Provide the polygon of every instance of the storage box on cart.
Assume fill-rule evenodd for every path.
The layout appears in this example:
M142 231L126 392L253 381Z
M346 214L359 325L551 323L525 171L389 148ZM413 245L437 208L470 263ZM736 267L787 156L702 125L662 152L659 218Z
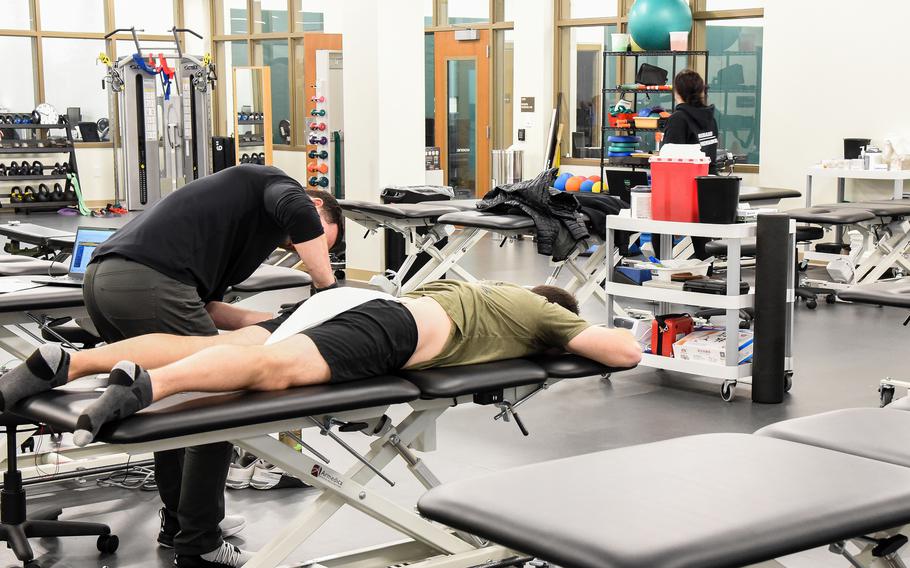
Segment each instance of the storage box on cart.
M679 359L684 360L710 363L722 365L726 363L726 344L727 334L724 328L712 328L701 327L677 341L673 345L674 356ZM749 330L739 330L739 364L752 362L753 348L753 332Z

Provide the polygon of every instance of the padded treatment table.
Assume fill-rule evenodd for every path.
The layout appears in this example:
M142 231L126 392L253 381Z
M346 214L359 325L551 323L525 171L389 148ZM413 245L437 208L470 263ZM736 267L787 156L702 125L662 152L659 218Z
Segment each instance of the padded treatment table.
M60 262L54 262L25 256L15 255L0 255L0 276L48 275L55 276L63 275L68 273L68 261Z
M740 188L739 197L739 201L752 204L752 205L777 204L780 200L790 198L797 198L802 196L802 192L792 189L760 188L756 187L744 186Z
M910 215L910 200L892 200L890 201L880 200L876 201L848 202L829 205L828 207L837 208L862 209L870 212L879 217L900 217Z
M291 268L261 264L251 276L242 282L233 286L231 290L235 292L252 293L291 288L309 286L313 283L310 275L303 271Z
M870 220L874 219L876 215L864 209L845 206L841 206L836 204L794 209L784 211L789 217L799 222L827 225L848 225Z
M184 393L158 402L132 417L102 427L97 441L82 451L135 454L224 441L231 442L322 490L316 500L287 522L244 568L275 568L341 508L347 504L411 538L369 551L370 564L383 566L435 557L419 566L469 567L514 556L515 551L448 530L417 515L412 507L396 504L367 484L377 476L394 486L394 481L381 472L396 458L402 458L408 467L395 475L411 472L427 489L441 483L414 451L434 451L437 419L458 404L492 405L499 416L519 420L513 408L560 378L550 377L542 367L525 359L406 373L345 383L308 386L273 392L239 392L223 394ZM10 410L15 414L32 422L50 424L61 431L74 429L80 411L99 396L97 381L79 380L63 388L33 396ZM314 429L338 442L358 460L346 471L337 471L318 451L307 444L307 434L302 437L303 454L269 436L273 433L301 428ZM553 356L550 361L565 377L616 371L576 356ZM344 443L335 430L370 436L374 440L365 456ZM391 404L410 404L411 412L395 425L386 413ZM349 566L363 561L363 550L351 554L358 562L336 554L326 566Z
M426 517L568 568L696 568L744 566L904 524L910 520L910 469L824 449L766 437L741 434L711 434L681 438L530 465L432 488L419 501L419 509Z
M799 225L796 227L795 240L798 243L818 240L824 237L824 230L820 227L804 225ZM708 255L715 256L725 256L727 251L727 240L720 239L706 243L705 248ZM755 256L756 252L756 240L753 238L741 240L741 255L745 257L750 256Z
M906 408L906 399L897 410L893 405L883 408L850 408L788 420L767 426L757 431L756 435L770 437L828 449L910 468L910 413Z
M47 246L48 239L58 237L75 237L75 232L65 231L46 227L29 223L9 222L0 225L0 235L7 237L10 241L22 242L39 246Z

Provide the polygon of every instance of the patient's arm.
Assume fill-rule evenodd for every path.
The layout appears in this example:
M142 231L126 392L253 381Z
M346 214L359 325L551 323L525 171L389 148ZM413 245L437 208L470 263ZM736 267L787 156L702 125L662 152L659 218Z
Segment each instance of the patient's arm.
M255 326L227 333L213 336L181 336L157 333L140 336L95 348L72 353L69 368L68 381L93 374L109 372L114 365L123 360L130 360L145 368L161 367L191 355L208 347L219 345L262 345L271 334L263 328Z
M598 326L590 326L571 340L565 348L572 353L580 355L596 361L602 364L615 367L633 367L638 364L641 358L642 351L640 346L632 334L622 329L611 329Z
M254 325L257 323L271 319L274 317L272 313L244 309L232 304L219 301L206 302L205 309L209 314L217 328L222 330L231 331Z

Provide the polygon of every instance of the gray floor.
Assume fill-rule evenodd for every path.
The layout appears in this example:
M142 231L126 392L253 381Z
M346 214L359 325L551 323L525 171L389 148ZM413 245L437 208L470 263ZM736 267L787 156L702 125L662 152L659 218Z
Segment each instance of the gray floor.
M613 376L609 381L594 378L563 382L525 407L522 415L532 435L524 439L514 425L493 422L490 408L471 406L456 408L442 416L439 432L439 451L425 455L426 461L442 480L452 480L514 466L690 434L713 432L750 432L774 421L838 408L877 405L876 385L881 377L907 375L899 347L908 331L900 325L907 314L901 310L844 304L822 305L813 312L802 306L797 311L794 350L797 355L793 390L782 405L752 404L747 386L731 404L721 401L717 384L667 372L642 369ZM29 506L51 503L76 505L66 510L63 518L97 520L109 523L122 540L117 556L98 558L92 539L78 538L59 541L33 541L46 567L170 567L172 555L155 547L154 538L158 527L156 494L98 487L93 482L73 482L33 490ZM259 491L227 491L228 513L244 515L252 522L236 543L253 550L265 544L271 533L315 498L314 490ZM510 243L500 249L497 242L481 242L463 264L476 275L530 284L542 281L548 271L547 260L536 255L531 241ZM288 559L295 561L394 540L401 536L347 508ZM422 488L398 465L389 472L399 484L394 489L372 484L397 502L413 503ZM783 560L788 568L847 565L822 551L812 551ZM309 441L346 464L349 460L318 436L309 436ZM593 300L584 306L583 314L593 321L603 320L603 309ZM0 566L15 565L7 551L0 552ZM363 448L368 441L362 436L349 435L353 445ZM31 222L52 225L36 214ZM718 483L725 482L723 471L718 471ZM396 409L396 417L403 416L404 409Z

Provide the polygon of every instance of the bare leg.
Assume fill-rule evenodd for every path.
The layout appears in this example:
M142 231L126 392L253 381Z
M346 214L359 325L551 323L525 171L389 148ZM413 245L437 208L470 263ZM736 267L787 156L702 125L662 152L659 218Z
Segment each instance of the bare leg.
M115 364L123 360L130 360L145 368L155 368L164 366L189 356L211 346L220 345L262 345L269 338L269 331L255 325L232 332L211 336L181 336L158 333L145 335L128 339L96 348L72 353L69 365L68 381L93 374L109 372Z
M331 375L329 367L309 337L299 334L270 346L252 345L214 345L166 366L149 371L154 401L182 392L227 392L237 390L281 390L291 387L328 382Z

